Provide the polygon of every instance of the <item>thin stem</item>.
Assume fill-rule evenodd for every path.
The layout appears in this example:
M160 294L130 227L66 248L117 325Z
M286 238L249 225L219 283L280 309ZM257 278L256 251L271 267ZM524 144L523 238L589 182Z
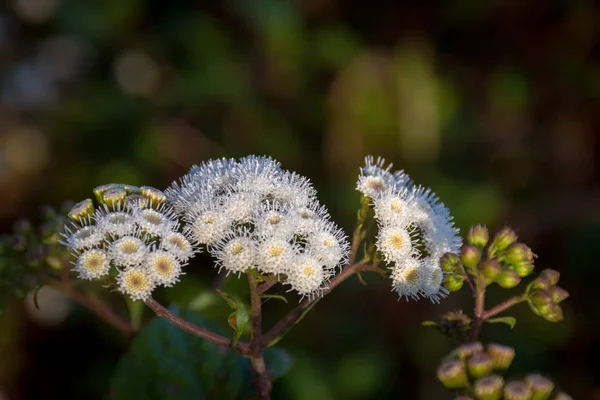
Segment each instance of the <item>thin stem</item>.
M147 306L151 308L158 317L164 318L174 325L189 333L209 341L215 344L230 347L232 346L232 339L226 337L198 326L177 316L164 307L151 297L144 301ZM234 348L243 355L248 355L250 352L250 346L246 343L240 342L238 341Z
M483 315L484 315L485 292L486 288L485 279L483 275L479 274L476 279L475 285L476 289L475 294L475 303L474 318L471 325L471 341L473 342L477 340L481 327L484 321Z
M307 311L311 308L324 296L332 291L336 287L355 273L362 271L372 271L383 275L386 273L378 267L378 263L371 265L366 265L358 263L349 265L343 269L341 273L332 278L327 288L323 292L323 296L313 299L307 299L300 303L270 329L262 338L262 346L267 347L274 345L294 324L299 322Z
M253 369L254 379L257 391L258 398L261 400L266 400L270 399L270 394L272 387L271 379L268 373L262 352L263 348L262 343L262 322L261 293L258 287L258 283L255 277L248 275L248 279L250 288L251 310L252 323L250 349L250 358Z
M522 296L515 296L510 298L488 310L484 312L482 316L483 320L486 320L515 305L525 300L528 298L524 295Z

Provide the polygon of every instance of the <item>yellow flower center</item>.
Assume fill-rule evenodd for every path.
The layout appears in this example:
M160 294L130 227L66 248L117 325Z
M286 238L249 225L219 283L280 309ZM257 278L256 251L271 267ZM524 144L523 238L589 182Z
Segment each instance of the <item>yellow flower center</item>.
M392 247L396 249L400 249L404 247L404 238L402 234L396 233L397 234L392 234L389 239L389 241Z
M267 218L267 222L271 224L276 224L280 222L281 220L281 216L277 215L272 215Z
M268 253L270 257L278 257L283 254L284 249L280 246L273 246L269 248L269 252Z
M126 254L131 254L135 253L139 250L139 246L136 242L132 241L125 241L127 242L122 243L120 247L121 251Z
M244 247L239 243L234 243L231 247L231 254L236 255L240 254L244 249Z

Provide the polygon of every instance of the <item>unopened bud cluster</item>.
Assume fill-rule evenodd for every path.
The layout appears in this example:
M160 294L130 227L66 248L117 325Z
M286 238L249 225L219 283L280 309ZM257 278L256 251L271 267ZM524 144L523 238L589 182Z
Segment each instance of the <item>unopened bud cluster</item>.
M7 301L12 298L22 300L28 292L41 284L39 280L40 272L45 271L50 273L54 270L61 270L68 265L69 252L59 243L59 236L66 219L65 215L73 203L65 203L60 210L55 210L49 207L42 207L41 212L41 222L37 226L32 222L26 219L22 219L16 222L12 233L0 237L0 315Z
M524 380L513 380L506 382L500 374L510 366L515 356L514 349L509 347L496 344L489 344L486 349L479 341L460 346L447 356L438 369L437 374L438 378L446 388L462 393L458 398L484 400L543 400L550 399L555 386L552 381L538 374L527 375ZM552 399L556 400L571 398L563 393L558 393Z
M440 265L440 259L444 253L458 251L462 242L455 227L448 209L442 204L431 190L414 184L403 171L391 171L391 164L384 168L385 160L368 157L357 182L357 188L365 198L370 198L374 207L375 217L378 223L377 247L391 271L392 285L400 297L418 299L423 296L436 303L449 292L442 286L444 279L444 272Z
M70 248L76 260L74 269L81 279L115 281L119 290L134 300L146 300L157 286L172 286L179 280L182 270L194 253L194 249L186 237L179 232L179 222L172 208L165 203L166 197L160 190L149 187L139 187L119 184L108 184L94 189L95 201L88 199L76 204L69 213L72 222L65 227L63 244Z
M559 304L570 295L568 292L557 285L560 275L558 271L547 269L541 272L537 278L528 285L527 291L528 295L527 300L532 310L538 315L551 322L556 322L563 319L562 309Z

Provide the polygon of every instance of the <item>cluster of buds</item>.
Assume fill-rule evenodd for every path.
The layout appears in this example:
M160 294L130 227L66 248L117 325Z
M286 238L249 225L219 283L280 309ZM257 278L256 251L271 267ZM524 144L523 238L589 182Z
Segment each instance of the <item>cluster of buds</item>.
M391 171L391 164L386 167L384 159L368 157L357 182L357 189L372 202L378 227L376 246L391 272L392 286L401 298L411 299L427 298L436 303L449 292L442 286L445 274L440 266L440 259L444 253L458 251L462 242L448 210L430 189L414 184L403 171Z
M529 284L526 291L527 295L527 300L533 312L551 322L556 322L563 319L562 309L559 304L570 295L568 292L557 285L560 277L560 272L550 269L545 269L540 273L538 277Z
M446 254L442 259L442 267L447 274L444 284L448 290L455 291L461 288L467 273L473 276L483 275L486 285L496 283L503 288L508 289L515 287L520 283L522 278L526 277L533 272L535 255L527 245L517 242L517 236L511 228L504 228L498 232L490 242L487 227L480 225L474 225L469 231L466 238L467 243L461 248L460 257L453 254Z
M554 385L552 381L538 374L529 374L522 380L513 380L506 382L501 373L509 368L515 356L514 348L496 344L490 344L485 348L479 341L460 346L449 354L444 360L438 369L437 374L438 378L446 388L461 393L456 399L498 400L502 399L509 400L544 400L552 398L554 400L567 400L572 398L562 392L550 397L554 389Z
M118 290L135 300L147 299L157 286L171 286L177 282L182 272L182 268L194 254L193 246L179 231L179 222L172 208L166 204L166 196L159 189L118 184L107 184L94 189L95 201L87 199L75 205L68 214L72 222L65 227L63 244L70 248L76 260L74 269L82 279L93 280L102 280L112 284L116 283Z
M2 296L0 300L0 314L9 298L24 299L29 291L40 286L39 276L42 272L47 273L61 270L67 266L69 255L67 250L59 244L60 234L66 219L65 215L73 203L65 203L58 211L45 206L41 210L41 223L36 227L31 221L23 219L16 222L12 233L0 237L0 292Z

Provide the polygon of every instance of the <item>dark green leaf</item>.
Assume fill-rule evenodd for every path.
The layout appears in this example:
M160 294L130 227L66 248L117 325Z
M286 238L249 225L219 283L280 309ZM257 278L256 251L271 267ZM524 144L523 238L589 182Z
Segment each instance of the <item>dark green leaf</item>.
M281 295L268 294L264 294L260 296L263 298L270 299L268 298L278 299L283 301L286 303L288 303L287 299L285 297Z
M228 322L234 331L233 345L235 345L241 336L246 333L249 333L251 325L250 317L245 304L240 300L232 296L217 289L217 291L225 300L234 311L228 316Z
M486 320L487 323L504 323L508 325L511 329L515 327L516 322L516 318L509 316L504 316L506 317L502 317L494 318Z

